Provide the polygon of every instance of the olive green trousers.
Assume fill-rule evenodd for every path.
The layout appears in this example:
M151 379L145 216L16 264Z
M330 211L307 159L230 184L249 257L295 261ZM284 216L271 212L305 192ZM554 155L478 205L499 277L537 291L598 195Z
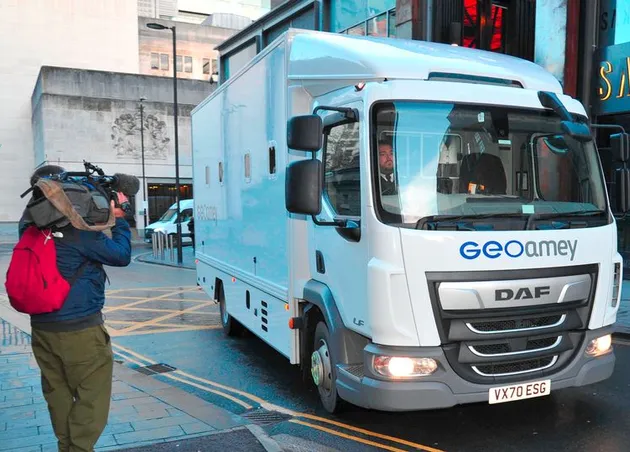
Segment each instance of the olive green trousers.
M47 402L54 432L57 438L60 452L92 452L107 423L112 388L113 358L110 338L104 325L97 325L77 331L63 332L51 332L33 328L32 333L32 349L41 372L43 396Z

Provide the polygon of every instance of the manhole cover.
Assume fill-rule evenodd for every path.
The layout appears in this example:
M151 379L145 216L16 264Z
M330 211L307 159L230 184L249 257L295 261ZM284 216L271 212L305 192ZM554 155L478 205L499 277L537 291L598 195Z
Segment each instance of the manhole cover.
M256 409L244 413L241 416L251 421L255 424L260 425L267 425L274 424L282 422L291 418L291 416L287 415L277 412L273 411L269 411L265 409Z
M176 368L163 363L146 366L135 369L135 370L146 375L152 375L164 373L169 372L176 370Z

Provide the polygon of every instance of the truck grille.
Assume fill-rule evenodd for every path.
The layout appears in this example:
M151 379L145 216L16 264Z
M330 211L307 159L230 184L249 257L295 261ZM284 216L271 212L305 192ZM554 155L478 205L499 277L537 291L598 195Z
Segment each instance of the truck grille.
M531 372L544 370L552 366L557 360L559 356L554 356L537 359L533 359L509 363L484 365L478 366L472 366L473 370L480 375L489 377L518 375Z
M524 355L536 352L541 352L549 350L561 345L564 336L558 336L546 338L525 339L526 343L522 340L514 340L506 339L501 343L488 344L484 343L477 345L467 345L472 353L478 356L488 357L499 356L507 356ZM523 342L526 345L523 347Z
M483 322L476 322L467 324L468 328L477 333L486 333L490 334L513 331L521 331L525 330L549 328L560 325L566 318L566 316L560 315L554 315L552 316L535 317L529 318L497 321Z
M455 372L463 378L473 383L484 384L508 383L534 377L538 378L558 372L572 360L582 345L592 306L598 269L596 265L560 268L490 272L448 273L427 273L430 294L446 358ZM470 281L472 287L482 281L496 281L496 287L502 287L502 280L514 284L514 280L525 280L522 285L527 286L527 280L547 280L553 286L553 278L569 275L589 275L591 283L583 287L584 296L579 296L565 302L550 301L526 306L510 307L508 301L505 308L456 310L457 299L453 298L444 303L452 309L443 309L439 286L444 282L462 289L459 293L466 292L466 283ZM446 294L457 294L458 290L442 291Z

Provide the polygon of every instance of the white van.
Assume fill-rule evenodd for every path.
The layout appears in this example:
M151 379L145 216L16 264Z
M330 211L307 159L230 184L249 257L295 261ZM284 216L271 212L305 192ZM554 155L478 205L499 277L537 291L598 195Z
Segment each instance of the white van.
M152 239L152 234L155 232L163 232L167 234L177 234L176 210L177 208L177 203L174 203L162 216L159 220L148 225L145 229L145 243L151 243ZM193 199L187 199L185 200L180 200L180 207L181 227L183 238L182 243L191 243L191 238L184 235L189 233L188 228L188 224L193 215Z

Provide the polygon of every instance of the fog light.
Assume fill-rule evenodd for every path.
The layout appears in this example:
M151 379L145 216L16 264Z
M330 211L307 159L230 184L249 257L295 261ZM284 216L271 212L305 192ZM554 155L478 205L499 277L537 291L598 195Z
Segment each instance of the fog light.
M610 334L597 338L591 341L586 349L585 353L589 356L595 357L603 355L607 353L611 350L612 340L611 335Z
M406 378L430 375L436 371L438 367L437 362L431 358L415 358L403 357L377 356L374 359L374 368L376 372L384 376L394 378Z

